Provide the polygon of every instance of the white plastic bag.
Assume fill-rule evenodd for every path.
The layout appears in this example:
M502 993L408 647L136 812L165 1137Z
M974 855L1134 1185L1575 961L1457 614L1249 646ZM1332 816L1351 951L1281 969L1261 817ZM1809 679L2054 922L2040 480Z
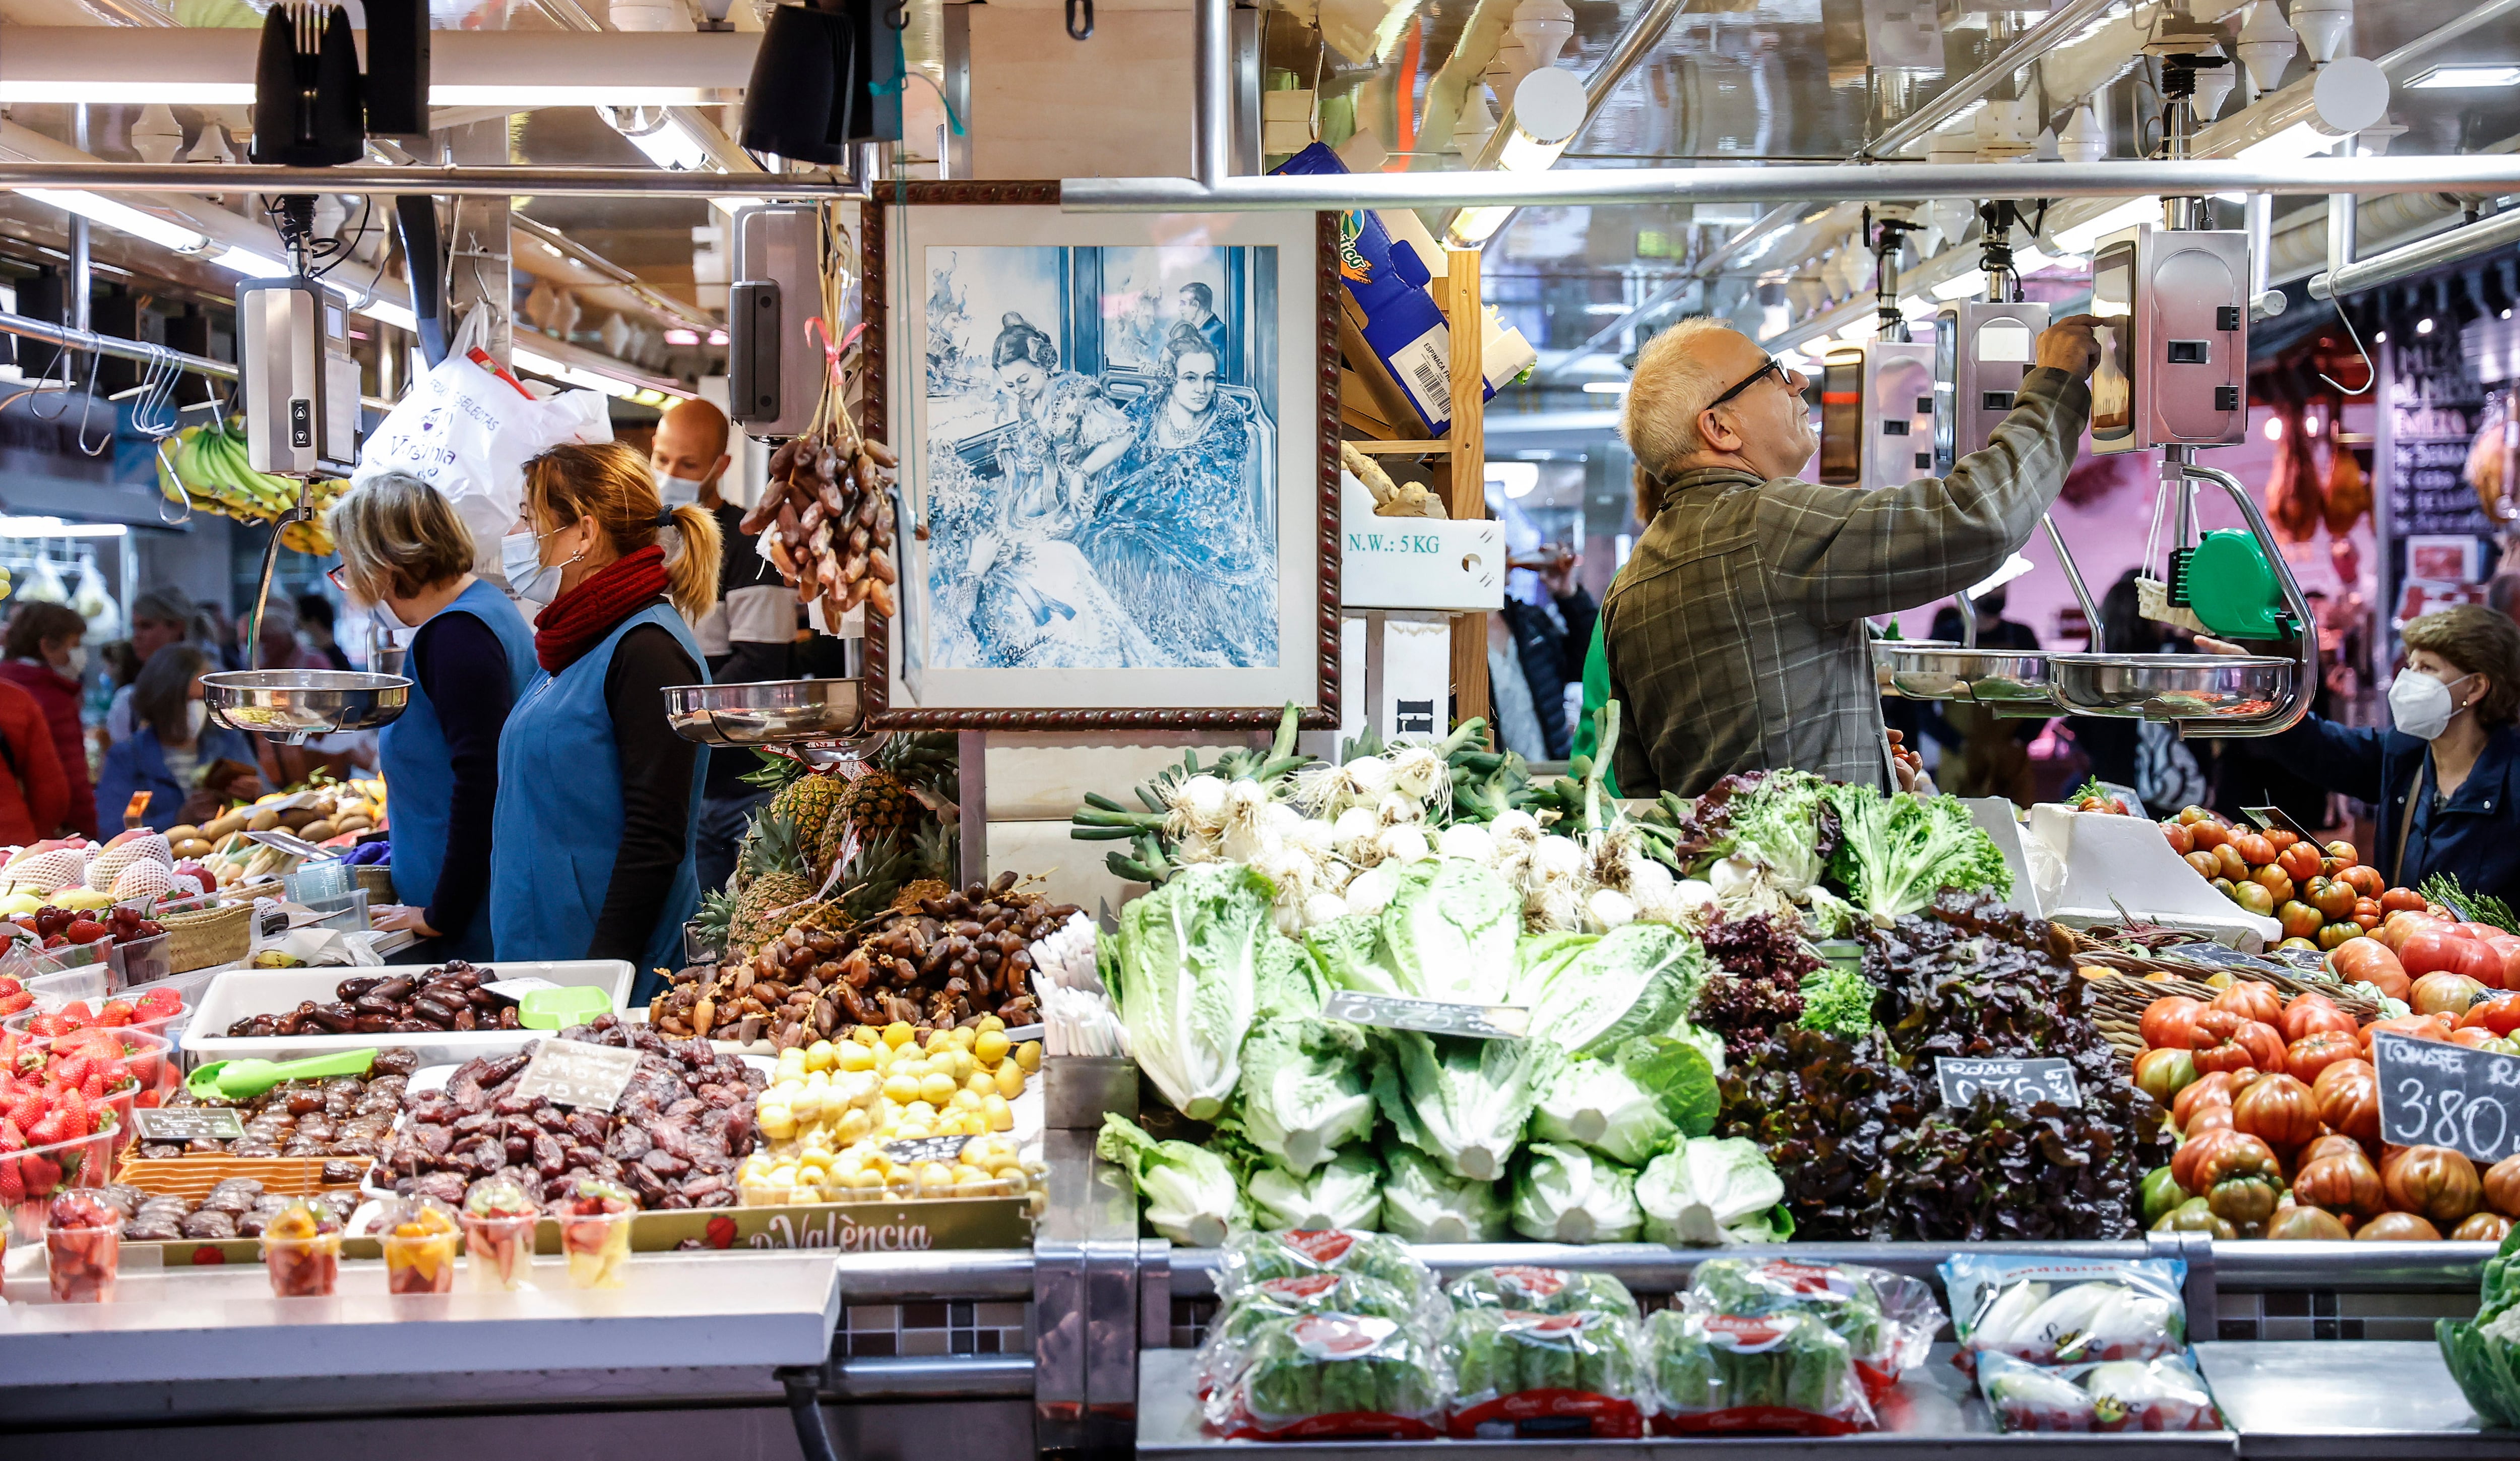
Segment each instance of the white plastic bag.
M600 392L571 389L540 400L472 358L471 352L487 333L486 316L476 307L460 326L445 359L417 380L363 445L353 482L389 472L404 472L431 484L447 497L474 538L474 571L504 587L498 544L518 516L522 496L522 463L547 447L570 441L599 442L612 439L607 400Z

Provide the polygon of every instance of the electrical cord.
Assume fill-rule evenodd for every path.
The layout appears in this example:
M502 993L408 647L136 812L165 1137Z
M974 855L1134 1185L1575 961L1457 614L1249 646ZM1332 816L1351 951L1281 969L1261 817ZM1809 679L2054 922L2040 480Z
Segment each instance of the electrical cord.
M794 1429L805 1461L840 1461L829 1430L820 1405L821 1369L815 1367L783 1368L776 1373L783 1385Z

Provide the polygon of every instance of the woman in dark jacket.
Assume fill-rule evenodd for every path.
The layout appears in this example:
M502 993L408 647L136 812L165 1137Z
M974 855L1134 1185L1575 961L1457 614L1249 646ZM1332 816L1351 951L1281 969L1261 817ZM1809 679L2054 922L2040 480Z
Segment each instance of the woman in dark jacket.
M2394 729L2348 728L2315 716L2267 743L2267 750L2320 785L2376 806L2378 844L2364 857L2396 886L2412 888L2434 873L2449 874L2467 891L2520 903L2520 836L2514 836L2514 809L2520 802L2520 625L2482 606L2464 605L2417 617L2403 630L2408 659L2388 693Z
M249 770L255 763L255 751L245 733L209 723L201 677L217 665L202 650L189 645L169 645L151 658L135 684L133 705L140 731L109 749L99 777L98 799L119 821L133 792L152 793L140 824L159 831L215 817L228 799L259 797L262 783ZM214 781L205 785L205 773L223 771Z

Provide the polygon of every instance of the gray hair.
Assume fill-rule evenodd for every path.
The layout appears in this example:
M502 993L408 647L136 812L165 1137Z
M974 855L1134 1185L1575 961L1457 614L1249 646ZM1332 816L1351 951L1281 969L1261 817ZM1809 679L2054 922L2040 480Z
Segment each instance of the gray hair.
M1706 449L1695 423L1710 401L1727 387L1703 360L1700 345L1712 334L1739 334L1729 321L1702 315L1685 320L1656 335L1642 349L1625 398L1621 431L1639 474L1639 519L1651 520L1647 504L1659 498L1659 483L1668 478L1677 462Z

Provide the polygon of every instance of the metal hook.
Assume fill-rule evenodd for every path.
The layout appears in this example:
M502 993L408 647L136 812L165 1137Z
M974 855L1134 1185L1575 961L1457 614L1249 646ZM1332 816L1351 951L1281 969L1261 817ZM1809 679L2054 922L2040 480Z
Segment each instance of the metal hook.
M2369 393L2376 385L2376 363L2372 361L2349 316L2343 309L2341 299L2335 299L2330 301L2366 366L2366 384L2359 389L2349 389L2326 376L2322 370L2314 372L2322 383L2350 398Z
M1094 0L1065 0L1065 24L1067 33L1073 40L1084 41L1092 36L1094 29ZM1080 6L1082 11L1082 28L1078 27Z
M110 420L106 433L94 447L87 445L86 427L97 403L96 392L99 381L103 356L101 352L94 352L86 387L83 392L75 439L75 443L82 454L91 458L102 456L112 445L113 438L112 427Z
M171 526L182 526L189 523L194 511L190 495L166 455L167 437L159 437L153 444L159 468L176 488L172 494L161 488L157 510L161 524ZM182 499L182 512L180 517L167 517L166 508L179 495Z

